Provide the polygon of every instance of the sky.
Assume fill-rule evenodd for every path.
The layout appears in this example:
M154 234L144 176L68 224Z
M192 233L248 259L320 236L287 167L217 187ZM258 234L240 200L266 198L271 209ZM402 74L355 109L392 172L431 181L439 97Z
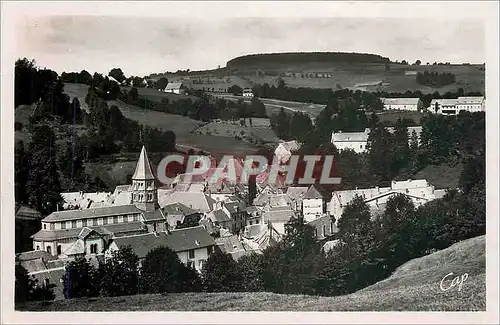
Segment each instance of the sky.
M36 60L37 65L54 70L59 73L84 70L106 74L114 67L122 68L126 76L135 75L142 76L181 69L200 70L224 67L228 60L245 54L284 52L357 52L377 54L395 60L413 62L419 58L422 62L481 63L485 62L484 26L479 20L403 18L267 18L249 18L245 17L212 19L196 17L191 19L147 17L99 16L45 16L21 20L17 28L17 56Z

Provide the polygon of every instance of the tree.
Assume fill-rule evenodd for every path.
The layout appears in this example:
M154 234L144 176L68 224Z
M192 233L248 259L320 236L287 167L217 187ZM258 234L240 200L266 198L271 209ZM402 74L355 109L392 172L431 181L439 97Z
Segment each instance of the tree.
M139 94L137 88L134 86L128 93L128 100L132 103L137 103L139 99Z
M25 302L29 300L33 289L33 283L28 274L27 270L22 266L16 263L15 268L15 293L14 297L16 303L21 302Z
M138 293L139 278L138 267L138 258L137 256L130 247L125 247L112 252L112 256L101 266L102 270L101 293L106 296L112 296L133 295Z
M122 70L123 69L117 68L113 68L109 73L108 75L116 80L121 83L122 82L125 80L126 80L126 78Z
M211 292L232 292L241 291L242 287L242 281L241 276L238 271L238 266L230 254L215 250L215 252L211 254L202 269L202 276L205 290Z
M182 292L185 281L182 278L182 272L185 271L183 265L178 256L173 250L165 246L164 246L151 250L146 256L141 267L141 291L145 293L165 293Z
M234 86L228 87L227 91L235 96L241 96L243 92L243 89L237 85L232 85Z
M100 281L99 273L94 266L89 263L85 257L78 257L73 261L69 262L65 267L66 272L63 278L64 295L66 299L69 299L83 297L93 297L99 295Z
M35 126L32 135L32 141L30 145L29 176L26 183L26 190L28 194L28 203L43 214L47 214L56 210L57 206L62 203L62 199L60 195L61 189L59 181L59 176L56 162L55 141L55 136L52 130L49 126L43 124Z
M155 87L155 88L163 91L166 87L168 83L168 79L164 77L162 77L156 82Z
M415 60L417 61L413 64L417 65L421 65L421 60Z
M29 162L29 153L25 151L24 142L22 141L17 141L15 147L15 165L14 163L15 169L14 179L15 181L15 201L19 203L23 203L27 202L27 198L26 185L28 180Z
M361 243L362 239L366 236L371 226L371 214L368 206L362 197L357 195L352 201L347 204L338 222L339 234L343 241L349 244L348 245Z
M391 135L380 122L377 115L373 114L370 123L370 132L368 136L367 146L368 148L368 157L370 169L374 175L378 177L379 182L384 183L390 181L393 177L391 166L392 146L391 148L392 137Z
M397 175L401 169L407 167L409 163L410 153L408 134L408 130L404 122L399 118L397 120L393 137L392 156L392 175Z
M237 262L238 268L238 273L241 274L242 283L243 287L243 291L248 292L256 292L265 290L264 283L262 279L264 263L262 256L254 253L249 255L245 255L239 258Z

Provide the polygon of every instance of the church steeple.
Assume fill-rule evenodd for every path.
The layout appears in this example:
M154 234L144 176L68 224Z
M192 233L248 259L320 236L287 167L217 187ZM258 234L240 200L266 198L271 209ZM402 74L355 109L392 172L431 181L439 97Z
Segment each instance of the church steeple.
M152 172L151 166L144 146L143 145L141 152L134 174L132 177L132 202L140 209L146 211L154 211L158 207L157 198L157 191L155 182L155 178Z

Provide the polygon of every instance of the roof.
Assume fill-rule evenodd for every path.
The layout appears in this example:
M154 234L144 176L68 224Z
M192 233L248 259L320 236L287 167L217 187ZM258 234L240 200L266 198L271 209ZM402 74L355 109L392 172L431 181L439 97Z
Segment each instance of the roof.
M438 106L454 106L457 104L458 100L456 99L432 99L430 104L430 108L434 108L437 102Z
M80 232L78 236L78 238L83 239L84 239L93 232L93 230L87 227L83 227Z
M16 260L19 261L27 261L39 259L43 258L45 260L51 260L58 259L49 253L44 250L37 250L35 251L29 251L16 254Z
M341 240L339 239L336 240L328 241L323 245L321 249L326 253L327 253L333 249L340 244L341 244Z
M226 222L231 220L231 218L223 209L219 209L211 212L208 216L209 220L210 219L214 222ZM213 221L211 217L212 215L214 220Z
M196 211L181 203L176 203L168 204L163 207L162 209L165 214L170 215L182 215L184 216L197 213L196 212Z
M278 144L282 146L289 151L295 151L299 150L301 146L297 141L293 140L291 141L279 143L281 144Z
M317 238L320 239L324 239L324 238L332 235L338 232L338 228L335 224L330 216L326 215L325 215L309 222L306 224L315 228L316 228L317 234ZM325 233L323 233L323 228L325 231ZM333 224L333 228L332 230L332 226Z
M420 100L420 98L380 98L380 99L384 105L417 105Z
M481 104L485 101L484 97L480 96L467 96L469 97L464 96L462 97L458 97L457 102L457 104Z
M245 227L244 234L245 237L248 238L254 238L259 235L262 231L263 225L261 224L253 224L255 225L250 225Z
M213 206L216 202L215 200L203 193L199 192L173 192L165 196L160 199L160 206L163 207L169 204L176 203L181 203L191 208L196 211L203 212L208 212L212 210Z
M308 187L304 187L306 186L302 187L288 187L286 194L290 199L295 200L301 199L308 190Z
M223 205L230 213L235 213L240 212L245 210L245 205L238 201L230 201L228 202L224 202Z
M74 242L71 246L64 250L62 253L69 256L72 255L77 255L84 254L85 252L85 247L84 249L85 244L84 244L83 240L79 239L78 240Z
M56 222L76 220L85 219L108 216L120 215L138 213L143 212L134 205L121 205L119 206L114 206L95 208L80 210L73 210L53 212L48 216L41 221L45 222Z
M281 241L282 237L280 233L271 225L273 224L268 224L268 226L264 229L261 232L254 240L254 242L258 245L258 249L262 250L277 243Z
M132 177L133 180L153 180L155 179L152 172L151 167L146 151L145 147L143 145L139 158L138 163L137 163L135 171Z
M145 230L145 226L140 222L129 222L127 223L111 224L92 227L87 227L93 230L102 235L117 235L121 233L127 233L137 231ZM42 241L46 241L62 239L67 239L78 238L83 228L76 228L74 229L48 230L41 230L32 236L33 240Z
M318 191L314 185L313 185L309 187L308 191L304 194L303 199L321 199L323 198L322 194Z
M263 214L264 219L267 223L268 221L275 222L288 222L294 215L295 217L295 212L289 208L273 208Z
M183 84L181 83L183 82L171 82L169 83L168 83L165 89L166 90L174 90L178 89L177 90L181 88Z
M161 209L156 209L153 211L147 211L143 212L143 216L145 221L152 221L161 220L165 220L165 217Z
M242 244L237 235L230 235L232 236L228 236L217 238L215 240L215 244L220 247L223 252L226 253L232 254L234 259L235 255L238 258L245 254L245 250Z
M115 238L114 241L118 248L127 246L131 246L135 253L139 258L143 258L153 249L163 246L167 246L176 252L186 251L216 245L213 239L209 234L202 226L199 226L173 230L169 233L162 232L157 234L157 235L150 233L142 235L138 235Z
M366 132L342 132L332 133L332 141L333 143L338 142L366 142L368 139L369 132L364 131Z

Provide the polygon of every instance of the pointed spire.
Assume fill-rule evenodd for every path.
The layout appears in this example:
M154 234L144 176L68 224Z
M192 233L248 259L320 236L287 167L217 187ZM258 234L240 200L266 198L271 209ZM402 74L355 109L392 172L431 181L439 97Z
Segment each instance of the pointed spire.
M136 166L135 172L132 178L132 179L137 180L154 180L154 178L145 147L143 145L138 162Z

